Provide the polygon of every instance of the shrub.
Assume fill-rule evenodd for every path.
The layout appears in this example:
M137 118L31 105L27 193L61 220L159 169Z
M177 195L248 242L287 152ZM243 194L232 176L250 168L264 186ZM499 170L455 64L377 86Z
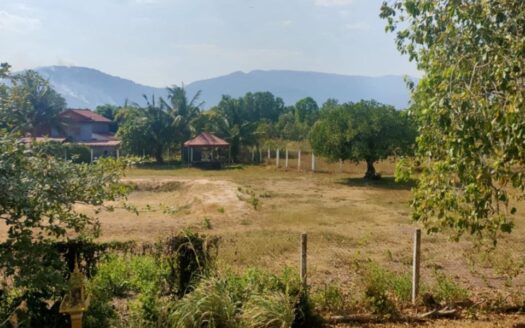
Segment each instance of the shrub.
M434 275L436 282L433 291L434 296L438 302L443 302L447 304L452 304L468 300L469 294L467 290L458 285L455 281L448 277L444 273L437 271L434 271Z
M401 305L409 301L411 296L411 279L408 273L400 274L392 272L380 267L377 263L371 262L365 267L364 277L365 293L365 302L372 312L380 315L396 317L399 313L396 303Z
M170 294L176 294L179 298L187 293L192 285L202 276L207 274L214 266L214 261L219 241L218 238L206 238L205 236L194 233L190 231L184 231L178 235L172 236L157 245L157 257L159 261L167 266L168 272L166 280Z
M312 295L312 300L316 307L321 310L330 312L334 313L338 313L344 311L346 306L344 297L339 287L335 285L324 284L324 288L315 291Z

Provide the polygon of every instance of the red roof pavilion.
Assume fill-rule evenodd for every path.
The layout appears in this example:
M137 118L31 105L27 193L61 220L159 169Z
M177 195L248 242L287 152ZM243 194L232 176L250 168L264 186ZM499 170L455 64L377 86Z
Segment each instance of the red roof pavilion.
M229 147L229 143L211 133L203 132L193 139L189 140L184 143L184 147L192 148L221 147Z

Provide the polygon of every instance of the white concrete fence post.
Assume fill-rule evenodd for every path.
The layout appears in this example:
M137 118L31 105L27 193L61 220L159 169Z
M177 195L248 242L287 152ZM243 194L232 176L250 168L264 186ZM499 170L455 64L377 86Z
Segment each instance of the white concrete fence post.
M280 151L279 148L278 150L277 148L276 155L276 167L279 168Z
M288 148L286 148L285 161L285 168L288 169L288 163L289 155Z

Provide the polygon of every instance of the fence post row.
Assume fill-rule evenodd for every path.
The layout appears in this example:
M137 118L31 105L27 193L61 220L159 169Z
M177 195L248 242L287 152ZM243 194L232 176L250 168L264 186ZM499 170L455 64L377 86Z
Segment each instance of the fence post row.
M302 232L301 236L300 249L300 277L303 287L307 287L307 234Z
M418 295L419 291L420 269L420 259L421 237L421 229L417 228L414 234L413 257L413 266L412 289L412 305L416 305Z

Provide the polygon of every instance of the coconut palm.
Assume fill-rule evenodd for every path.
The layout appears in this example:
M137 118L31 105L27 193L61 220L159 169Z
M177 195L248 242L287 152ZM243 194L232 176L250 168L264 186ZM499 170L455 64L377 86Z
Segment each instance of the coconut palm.
M167 101L161 100L166 107L169 114L173 119L172 123L176 130L177 137L176 138L179 143L181 143L188 139L195 134L195 129L194 122L199 117L201 108L204 104L204 101L199 101L201 94L200 89L188 102L188 97L183 83L181 86L167 87L168 92Z

